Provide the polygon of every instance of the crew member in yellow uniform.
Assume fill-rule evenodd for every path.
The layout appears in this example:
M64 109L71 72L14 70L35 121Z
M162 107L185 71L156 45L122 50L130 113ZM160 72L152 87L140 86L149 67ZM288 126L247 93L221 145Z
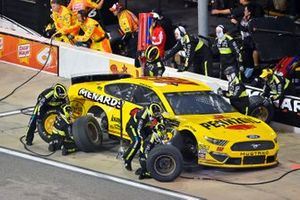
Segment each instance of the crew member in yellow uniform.
M69 34L76 35L78 30L73 30L67 31L66 27L70 27L72 24L72 14L70 10L67 7L63 6L63 1L61 0L51 0L52 14L53 24L51 24L45 29L49 29L45 31L50 31L54 33L56 33L55 38L55 40L64 42L68 43L72 43L71 42L68 37Z
M76 43L84 42L85 43L89 41L91 42L90 47L90 48L98 51L102 51L110 53L112 53L111 47L108 35L97 21L91 18L87 17L87 14L85 10L80 10L77 15L78 19L75 26L72 27L72 29L76 29L76 26L79 26L80 28L84 33L83 35L76 35L73 40Z
M133 58L136 56L137 46L138 19L132 12L128 10L123 8L119 3L115 3L110 9L110 10L114 15L118 17L119 28L120 34L121 32L122 39L121 39L124 44L128 49L128 56L133 57Z
M68 3L68 8L76 15L78 11L83 10L88 11L86 10L90 8L93 9L101 9L103 5L104 1L105 0L101 0L97 3L96 3L91 0L71 0L69 4ZM75 19L76 21L76 18Z

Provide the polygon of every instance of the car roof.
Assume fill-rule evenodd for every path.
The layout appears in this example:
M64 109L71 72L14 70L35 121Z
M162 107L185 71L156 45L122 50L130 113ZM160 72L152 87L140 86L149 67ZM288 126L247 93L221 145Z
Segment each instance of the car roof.
M116 82L114 83L133 83L139 85L143 85L151 88L155 88L159 90L164 93L166 92L170 92L191 91L211 91L212 89L206 84L202 82L194 80L190 80L181 78L173 77L141 77L137 78L127 78L114 81L108 83Z

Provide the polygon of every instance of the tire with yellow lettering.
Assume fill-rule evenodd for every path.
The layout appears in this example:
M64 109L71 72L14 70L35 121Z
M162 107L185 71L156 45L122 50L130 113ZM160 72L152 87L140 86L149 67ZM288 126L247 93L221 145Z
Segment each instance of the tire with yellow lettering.
M74 140L78 148L82 151L86 152L90 152L97 151L102 146L103 136L100 126L96 118L90 115L80 117L73 123L72 130Z
M265 99L264 97L258 95L254 95L249 97L249 108L248 113L249 115L257 118L267 123L270 123L273 118L274 113L274 109L273 105L270 101Z
M38 133L42 139L43 140L48 143L51 141L50 136L51 138L54 123L58 114L58 113L57 109L49 109L42 118L37 120L37 127Z
M162 182L169 182L175 180L181 173L183 169L183 158L181 153L177 148L172 145L158 145L153 148L150 152L147 161L147 169L149 173L150 171L151 176L155 179Z

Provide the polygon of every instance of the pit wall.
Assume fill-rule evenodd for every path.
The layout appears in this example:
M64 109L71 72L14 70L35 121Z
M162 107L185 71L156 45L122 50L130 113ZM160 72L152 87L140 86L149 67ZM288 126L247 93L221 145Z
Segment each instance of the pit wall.
M91 74L128 73L137 77L142 74L141 68L134 67L134 59L112 54L92 50L80 47L76 47L64 43L53 41L49 39L32 35L20 34L14 31L7 30L0 27L0 61L2 61L27 67L34 70L41 70L61 77L68 78L79 75ZM216 91L220 87L226 90L227 86L227 81L222 80L188 72L184 72L178 73L176 69L167 67L164 75L167 76L180 77L190 79L201 80L207 84ZM300 98L291 96L287 96L287 107L297 117L300 112ZM292 126L281 123L275 122L271 124L273 128L279 131L300 133L300 126ZM261 92L260 89L248 87L248 92L251 94Z

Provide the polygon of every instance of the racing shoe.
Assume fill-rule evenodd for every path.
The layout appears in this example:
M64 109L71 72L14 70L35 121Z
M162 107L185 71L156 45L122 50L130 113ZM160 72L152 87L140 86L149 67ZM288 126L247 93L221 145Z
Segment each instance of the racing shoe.
M32 141L26 141L26 145L28 146L32 146Z
M143 169L139 168L135 171L135 175L140 175L141 174L141 170Z
M141 173L139 176L139 180L148 179L152 178L149 172L144 172L145 173Z
M68 150L63 146L62 145L61 152L62 150L62 155L65 156L69 154Z
M52 152L56 151L56 148L54 143L50 142L48 148L49 151Z
M132 171L132 168L131 163L125 162L124 163L125 169L129 170L127 171Z

